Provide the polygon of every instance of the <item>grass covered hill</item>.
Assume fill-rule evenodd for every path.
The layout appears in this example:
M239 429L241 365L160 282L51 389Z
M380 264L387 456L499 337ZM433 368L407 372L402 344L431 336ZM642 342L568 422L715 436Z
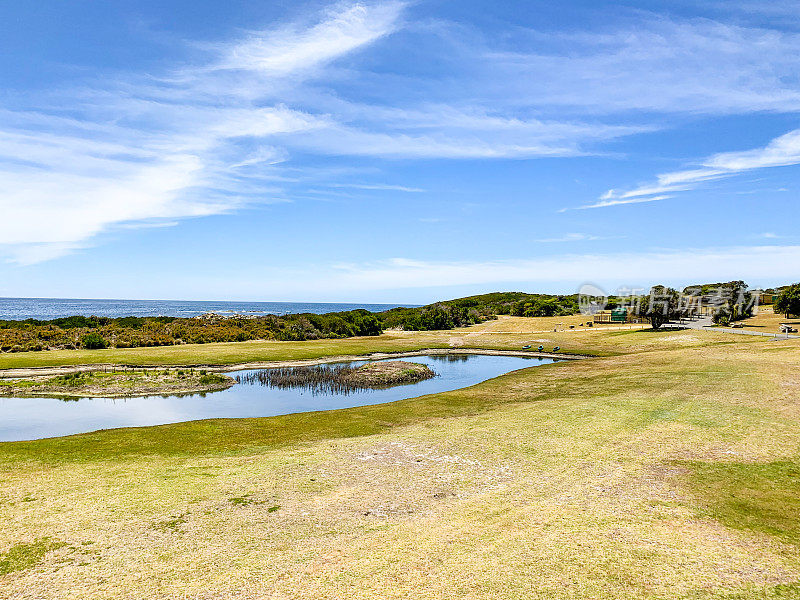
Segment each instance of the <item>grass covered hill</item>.
M445 301L417 308L396 308L379 314L386 328L399 328L407 330L437 330L470 325L482 322L498 315L507 315L533 317L545 317L575 314L578 310L577 295L565 296L516 292L496 292Z
M385 329L422 330L445 330L480 323L501 314L520 316L553 316L576 313L577 309L577 296L556 296L515 292L504 292L479 295L440 302L420 307L394 309L380 313L358 310L321 314L270 315L257 317L225 317L214 314L193 318L157 317L127 317L119 318L75 316L51 320L0 320L0 352L14 352L49 350L127 348L260 340L296 341L378 335Z

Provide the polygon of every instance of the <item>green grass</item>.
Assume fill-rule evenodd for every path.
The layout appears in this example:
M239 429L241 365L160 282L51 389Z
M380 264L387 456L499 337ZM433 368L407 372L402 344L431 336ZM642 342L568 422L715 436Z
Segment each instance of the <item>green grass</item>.
M63 350L34 352L0 353L0 369L38 367L51 367L90 364L115 364L133 366L190 365L225 365L246 362L293 360L310 359L334 355L359 355L374 352L395 352L448 347L444 342L413 338L370 337L333 340L316 340L300 342L262 341L200 344L122 349L88 350Z
M792 461L778 461L765 463L711 462L696 462L678 463L690 469L686 479L688 486L698 498L703 508L702 515L716 520L731 528L754 531L776 537L794 544L800 544L800 463Z
M182 513L157 522L153 523L153 529L166 532L177 532L187 521L188 513Z
M248 506L254 504L262 504L264 501L258 501L252 498L250 493L245 495L236 497L229 498L228 502L235 506Z
M47 553L67 545L62 542L52 540L47 537L42 537L30 543L19 543L14 545L8 550L0 555L0 576L6 575L16 571L27 569L35 566L44 558Z

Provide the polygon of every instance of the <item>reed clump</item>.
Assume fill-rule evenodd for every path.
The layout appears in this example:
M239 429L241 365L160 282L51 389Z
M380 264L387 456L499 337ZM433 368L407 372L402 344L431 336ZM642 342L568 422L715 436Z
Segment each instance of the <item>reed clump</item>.
M430 369L427 365L403 361L379 361L358 366L344 365L320 365L293 367L280 367L260 370L242 374L236 376L237 383L257 384L284 389L291 388L298 388L317 393L337 393L344 394L369 389L377 389L406 384L414 383L435 377L436 373Z

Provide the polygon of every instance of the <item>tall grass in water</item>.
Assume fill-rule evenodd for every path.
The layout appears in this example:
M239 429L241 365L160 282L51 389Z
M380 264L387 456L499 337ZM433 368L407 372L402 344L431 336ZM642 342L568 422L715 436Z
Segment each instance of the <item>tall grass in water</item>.
M347 394L365 390L385 388L394 385L413 383L433 377L435 373L423 365L408 365L409 368L397 368L401 363L370 363L356 367L348 365L320 365L293 367L279 367L249 372L235 376L237 383L256 384L284 389L297 388L309 391L313 394ZM387 371L381 370L385 366Z

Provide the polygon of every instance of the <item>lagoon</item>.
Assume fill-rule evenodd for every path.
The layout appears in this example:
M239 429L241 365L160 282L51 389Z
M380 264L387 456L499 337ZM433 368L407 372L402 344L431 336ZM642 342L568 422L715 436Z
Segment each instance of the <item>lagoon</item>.
M425 364L437 373L437 377L416 383L383 389L363 390L347 393L313 393L301 388L282 389L243 382L223 391L179 396L152 396L129 398L86 398L74 400L51 398L0 398L0 441L16 441L61 436L113 428L147 426L203 419L266 417L301 412L328 410L391 402L424 395L464 388L515 370L555 362L550 358L468 354L413 357L413 362ZM251 371L236 371L228 374L234 377ZM369 361L354 361L345 364L357 366Z

